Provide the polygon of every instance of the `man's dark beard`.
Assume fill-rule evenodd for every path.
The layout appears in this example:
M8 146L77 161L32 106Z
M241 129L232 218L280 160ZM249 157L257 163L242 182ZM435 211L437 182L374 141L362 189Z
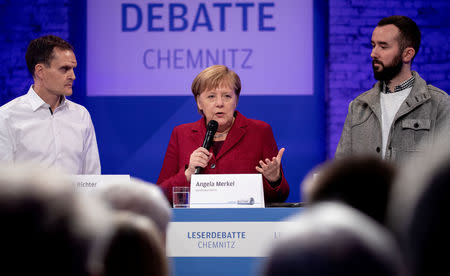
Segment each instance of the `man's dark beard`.
M374 77L376 80L388 82L398 75L402 68L403 64L401 54L400 54L394 58L393 63L391 66L383 66L382 70L378 72L376 71L374 65L377 64L381 64L375 60L372 61L372 66L374 73Z

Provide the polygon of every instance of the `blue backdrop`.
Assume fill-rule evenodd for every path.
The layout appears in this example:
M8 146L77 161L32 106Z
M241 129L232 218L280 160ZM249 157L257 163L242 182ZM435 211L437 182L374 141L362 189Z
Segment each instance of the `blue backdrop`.
M73 44L78 62L72 100L85 106L90 111L96 131L103 174L129 174L155 183L159 174L172 129L177 125L198 120L200 116L197 112L193 96L109 97L104 96L90 97L86 96L86 44L87 26L86 1L66 0L62 1L50 0L36 2L29 0L21 0L13 2L0 2L4 8L0 13L3 22L0 39L2 64L7 64L0 69L0 85L6 89L1 90L0 105L25 93L32 82L31 76L26 72L24 56L27 44L31 39L47 34L59 35ZM245 81L237 109L247 117L265 121L272 126L278 146L287 148L283 158L283 166L287 180L291 187L291 191L288 201L293 202L300 201L299 185L306 173L313 167L325 160L326 138L324 89L326 81L325 66L325 54L327 19L327 1L314 1L314 68L306 68L314 71L314 94L306 96L245 96ZM287 71L297 65L292 62L282 66ZM271 76L260 76L265 79Z
M190 96L112 97L86 97L86 2L72 1L70 39L75 45L76 53L79 63L74 99L87 107L91 114L96 130L102 165L102 174L129 174L153 182L157 180L172 129L177 125L195 121L199 119L194 98ZM314 94L310 96L245 96L245 81L237 109L247 117L262 120L271 125L279 148L286 147L282 162L286 177L291 189L288 202L300 201L300 183L307 172L325 159L325 118L324 85L325 51L326 1L314 1L314 69ZM285 64L287 70L296 64Z
M314 0L315 53L314 62L315 69L314 96L272 97L242 96L238 108L247 116L267 121L272 125L279 146L285 146L287 150L283 162L292 191L288 201L299 201L298 186L307 170L323 160L326 151L328 157L332 158L341 133L349 101L369 88L375 83L370 63L370 37L374 27L382 17L397 14L409 16L418 23L422 33L422 45L413 67L430 83L446 91L450 91L450 17L446 16L450 11L450 0L422 0L410 1L394 0L360 1L338 0ZM69 40L75 47L79 62L73 100L87 106L92 115L96 127L104 173L129 173L154 182L157 178L172 126L197 119L194 102L189 97L151 98L86 98L85 82L86 78L86 1L72 0L0 0L0 105L26 92L32 80L26 68L24 56L27 45L31 39L47 34L55 34ZM185 114L176 116L174 110L184 106ZM270 106L272 112L260 112L262 106ZM285 63L287 70L296 64Z

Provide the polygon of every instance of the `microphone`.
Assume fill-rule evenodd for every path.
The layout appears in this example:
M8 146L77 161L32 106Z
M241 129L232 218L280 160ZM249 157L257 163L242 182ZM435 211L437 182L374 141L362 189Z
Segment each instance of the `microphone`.
M213 120L210 120L208 124L207 129L204 140L202 146L203 147L208 150L211 146L213 141L214 136L218 128L218 124L217 121ZM195 174L199 174L202 168L199 166L197 166L195 172Z

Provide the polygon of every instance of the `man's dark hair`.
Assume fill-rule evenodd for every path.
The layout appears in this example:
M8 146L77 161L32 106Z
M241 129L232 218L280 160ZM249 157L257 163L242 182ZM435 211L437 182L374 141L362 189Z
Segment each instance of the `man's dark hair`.
M390 192L396 173L396 167L389 163L376 157L363 155L361 156L353 156L342 159L331 161L324 165L318 176L313 189L310 194L310 201L313 202L336 200L340 201L358 210L371 217L383 225L386 221L386 214Z
M46 66L50 66L50 62L53 57L53 50L55 47L59 48L63 50L69 50L74 51L74 50L71 44L59 37L52 35L46 35L33 40L29 44L26 53L25 57L28 69L32 76L34 77L34 73L36 64L42 63L46 65Z
M399 39L400 49L402 51L408 47L412 47L415 51L414 57L416 56L419 50L421 41L421 34L419 29L417 25L411 18L404 16L394 15L396 16L391 16L383 18L378 22L377 26L383 26L391 24L395 25L400 31Z

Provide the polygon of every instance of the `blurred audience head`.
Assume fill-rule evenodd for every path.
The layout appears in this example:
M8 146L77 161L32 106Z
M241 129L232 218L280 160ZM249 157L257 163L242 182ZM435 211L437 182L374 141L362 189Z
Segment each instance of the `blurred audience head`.
M130 183L116 183L99 187L99 196L108 203L112 209L132 212L146 217L155 223L163 238L165 238L167 228L172 216L172 211L169 203L159 187L155 185L136 178L132 178Z
M447 274L447 251L450 246L450 226L448 219L447 205L450 201L450 145L448 141L448 134L440 137L437 143L423 155L409 161L400 171L398 180L394 186L389 206L389 225L400 241L409 265L416 276L431 275L442 275Z
M14 275L94 275L96 271L90 260L94 248L99 247L110 228L107 209L97 201L75 193L71 182L59 173L52 170L39 169L32 167L22 167L17 165L13 167L0 166L0 220L2 225L0 229L0 241L2 253L2 273Z
M329 161L310 172L301 185L303 198L306 204L311 204L326 201L339 201L359 210L379 222L385 224L389 194L395 177L396 171L395 167L389 163L378 158L370 156L355 156L342 159Z
M324 202L312 206L290 220L295 223L275 244L265 262L264 275L269 276L287 275L330 276L393 276L406 275L402 258L395 242L385 228L360 212L341 203L333 202Z
M104 271L103 276L148 276L152 275L165 276L169 275L168 263L161 235L158 229L154 223L146 218L133 213L123 211L115 213L115 230L112 235L109 245L105 248L104 267Z

